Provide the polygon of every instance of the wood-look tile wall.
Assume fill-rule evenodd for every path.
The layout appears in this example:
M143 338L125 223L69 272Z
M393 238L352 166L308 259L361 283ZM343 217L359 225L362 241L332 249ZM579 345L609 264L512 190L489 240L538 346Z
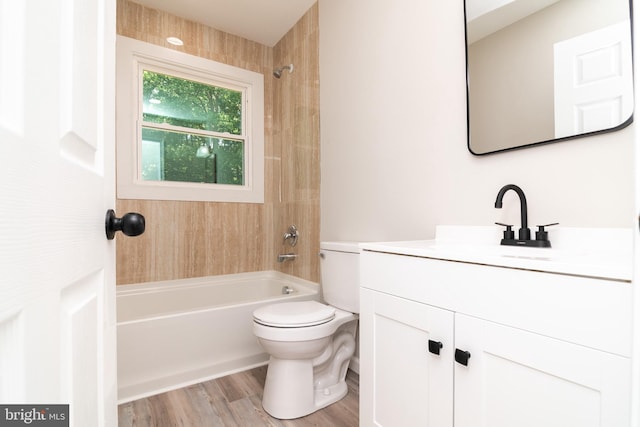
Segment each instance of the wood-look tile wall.
M117 237L117 283L121 284L267 270L279 270L312 281L319 281L319 140L318 9L315 4L274 48L268 47L230 34L125 0L117 0L117 33L122 35L262 73L265 77L265 204L133 200L117 199L118 214L133 211L145 214L147 229L143 235L135 238ZM295 248L284 246L282 237L292 223L298 227L301 236ZM271 76L274 67L294 63L294 73L285 72L279 80ZM276 263L277 254L287 252L299 254L295 262ZM164 40L169 35L180 37L186 43L181 47L174 47Z
M318 54L319 50L318 7L316 3L307 13L279 42L274 48L274 68L289 64L295 65L293 73L283 72L281 78L275 81L273 104L273 139L279 147L281 160L280 183L281 201L275 221L276 230L285 230L292 224L296 224L301 236L298 245L292 250L299 255L296 261L282 265L281 271L301 277L312 277L314 281L318 281L319 267L320 206L319 83L319 73ZM286 252L292 249L280 246L281 240L276 242L276 249Z

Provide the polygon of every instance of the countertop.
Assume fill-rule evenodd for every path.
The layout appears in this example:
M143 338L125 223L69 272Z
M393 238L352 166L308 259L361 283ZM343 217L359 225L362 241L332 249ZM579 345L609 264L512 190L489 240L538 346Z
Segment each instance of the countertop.
M633 235L631 229L608 229L559 227L549 230L549 239L552 243L552 248L538 248L507 246L500 246L502 230L496 227L474 226L436 226L436 239L428 240L373 242L359 244L362 250L486 265L493 266L623 281L631 281L633 273Z

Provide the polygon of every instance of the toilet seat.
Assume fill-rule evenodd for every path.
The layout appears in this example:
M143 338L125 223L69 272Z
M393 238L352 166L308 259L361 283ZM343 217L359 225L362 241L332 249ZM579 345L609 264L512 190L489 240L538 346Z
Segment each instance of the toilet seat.
M300 301L298 302L292 302L273 304L256 309L253 314L254 320L258 323L267 326L283 328L298 328L319 325L333 320L336 312L336 308L314 301Z

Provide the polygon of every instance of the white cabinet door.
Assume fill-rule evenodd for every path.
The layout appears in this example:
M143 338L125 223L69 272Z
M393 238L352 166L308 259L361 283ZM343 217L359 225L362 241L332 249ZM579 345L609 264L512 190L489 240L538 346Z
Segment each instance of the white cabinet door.
M622 357L456 313L456 348L470 352L468 366L455 363L455 427L565 427L569 426L592 427L617 427L629 425L630 403L630 360Z
M427 426L447 427L453 425L453 312L440 309L367 289L361 287L361 309L360 332L361 354L360 367L361 373L360 426L408 427ZM430 340L434 351L439 350L439 355L429 351ZM441 348L435 343L442 343Z

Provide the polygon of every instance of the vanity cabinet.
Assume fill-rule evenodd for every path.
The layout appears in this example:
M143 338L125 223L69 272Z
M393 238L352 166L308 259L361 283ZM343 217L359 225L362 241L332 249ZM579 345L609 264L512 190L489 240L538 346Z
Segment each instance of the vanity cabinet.
M453 363L454 313L417 302L362 288L361 292L360 333L360 425L392 427L407 426L451 426L453 419Z
M455 362L455 417L455 427L490 426L494 427L525 426L566 427L629 426L630 360L620 356L464 315L455 314L455 346L464 349L472 355L466 367Z
M593 426L621 427L630 425L631 286L629 282L557 274L369 251L365 250L361 256L360 379L360 425L392 427L413 426L454 427Z

